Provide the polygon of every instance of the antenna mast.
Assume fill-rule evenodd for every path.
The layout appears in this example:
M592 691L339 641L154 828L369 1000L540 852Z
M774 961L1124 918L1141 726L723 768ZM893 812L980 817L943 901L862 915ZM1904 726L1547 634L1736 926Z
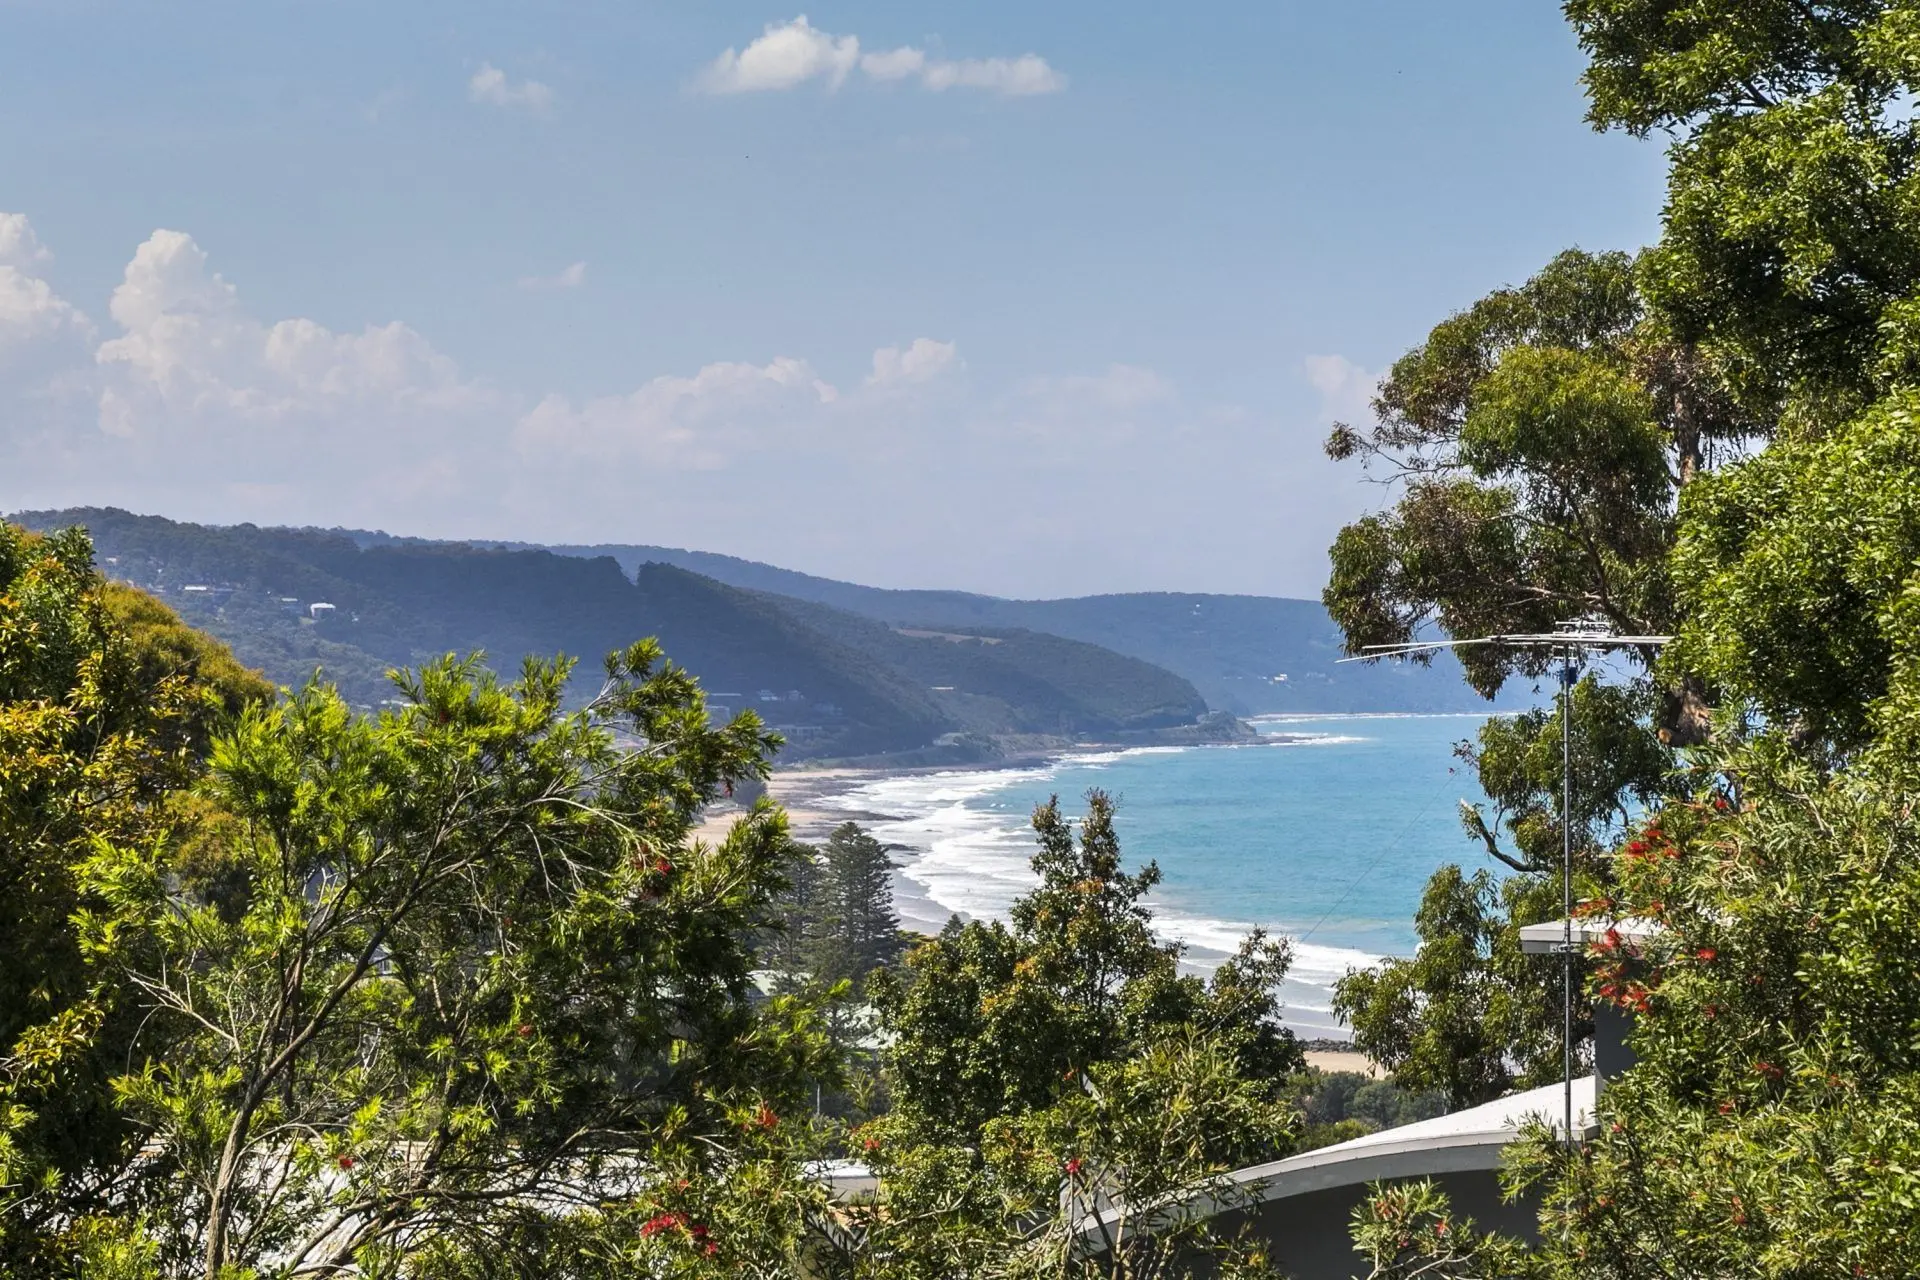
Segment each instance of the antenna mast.
M1589 617L1560 622L1553 632L1490 635L1471 639L1368 646L1362 654L1339 661L1352 662L1426 654L1439 650L1483 645L1549 649L1560 661L1562 752L1562 778L1560 813L1562 832L1562 939L1564 1134L1569 1154L1575 1149L1573 1094L1575 969L1577 952L1573 936L1573 885L1571 705L1577 672L1587 652L1639 648L1657 648L1671 640L1670 636L1616 634L1603 619Z

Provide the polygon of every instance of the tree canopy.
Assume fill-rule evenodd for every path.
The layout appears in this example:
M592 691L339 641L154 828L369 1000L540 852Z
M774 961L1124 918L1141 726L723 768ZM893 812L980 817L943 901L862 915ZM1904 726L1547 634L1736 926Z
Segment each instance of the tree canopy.
M140 1012L91 968L75 918L86 902L78 868L103 842L148 848L169 840L189 819L176 801L201 774L208 737L234 714L272 698L272 688L233 661L223 647L187 629L166 608L132 590L108 586L94 573L90 544L76 533L43 538L0 524L0 1267L23 1275L57 1260L64 1248L51 1236L63 1221L106 1205L121 1152L134 1131L114 1105L109 1081L138 1028Z

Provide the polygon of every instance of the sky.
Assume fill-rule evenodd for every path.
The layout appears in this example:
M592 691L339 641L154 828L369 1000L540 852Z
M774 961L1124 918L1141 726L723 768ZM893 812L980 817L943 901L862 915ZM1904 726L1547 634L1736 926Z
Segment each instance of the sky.
M1147 589L1317 596L1337 528L1392 495L1319 451L1331 421L1362 419L1374 381L1433 324L1568 247L1635 249L1656 235L1665 159L1657 144L1595 134L1583 121L1579 50L1553 4L1537 0L1293 0L811 3L431 0L0 0L0 511L101 504L196 521L362 527L430 537L662 544L722 552L855 581L1038 597Z

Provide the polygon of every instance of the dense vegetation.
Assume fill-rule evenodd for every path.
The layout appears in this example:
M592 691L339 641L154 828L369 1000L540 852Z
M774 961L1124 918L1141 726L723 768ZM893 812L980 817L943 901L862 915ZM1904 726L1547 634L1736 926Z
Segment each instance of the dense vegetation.
M1336 429L1330 448L1388 465L1406 481L1399 505L1342 533L1327 599L1356 647L1431 623L1456 636L1594 615L1625 630L1675 633L1675 642L1568 691L1577 731L1573 811L1559 812L1560 760L1547 718L1484 730L1476 759L1498 812L1468 815L1468 827L1515 876L1503 886L1449 867L1429 887L1418 956L1342 986L1359 1037L1407 1076L1466 1099L1549 1074L1551 969L1517 956L1513 927L1556 910L1544 873L1563 830L1573 829L1583 914L1654 920L1662 931L1640 945L1607 933L1589 955L1586 998L1629 1014L1637 1063L1602 1094L1595 1132L1575 1155L1540 1131L1513 1153L1509 1185L1543 1205L1535 1241L1496 1238L1462 1222L1432 1184L1381 1189L1356 1231L1376 1277L1890 1277L1910 1275L1920 1208L1920 1013L1913 1000L1920 894L1915 723L1920 723L1920 459L1912 331L1920 289L1920 223L1912 198L1920 68L1913 6L1572 0L1564 6L1587 54L1592 123L1671 140L1669 190L1660 241L1636 257L1571 253L1439 326L1383 383L1370 430ZM1468 662L1481 688L1537 671L1539 659L1490 648Z
M30 513L22 521L43 531L78 524L90 529L109 574L157 593L282 687L297 688L318 668L353 705L368 709L393 696L385 672L456 652L480 651L511 662L526 654L599 654L644 634L656 636L701 676L717 701L734 708L750 705L787 736L789 756L854 755L920 749L944 735L1046 735L1066 739L1191 724L1208 709L1194 687L1168 671L1090 644L1026 632L977 633L956 642L913 636L831 608L732 587L665 564L642 564L631 581L615 561L392 539L364 547L342 534L251 527L213 528L101 509ZM577 703L593 693L582 684L570 693Z

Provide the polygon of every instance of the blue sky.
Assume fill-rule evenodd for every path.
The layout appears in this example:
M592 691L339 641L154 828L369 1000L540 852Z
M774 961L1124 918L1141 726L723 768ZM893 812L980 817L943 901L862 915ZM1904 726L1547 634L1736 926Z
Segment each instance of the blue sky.
M1595 135L1582 123L1578 51L1552 4L1501 0L1135 4L813 4L800 11L739 3L0 3L0 250L0 509L101 501L184 518L365 525L418 534L695 545L864 581L1047 595L1144 588L1315 594L1332 532L1385 495L1318 455L1328 421L1355 413L1372 377L1438 319L1570 245L1634 248L1655 234L1664 161L1657 145Z

